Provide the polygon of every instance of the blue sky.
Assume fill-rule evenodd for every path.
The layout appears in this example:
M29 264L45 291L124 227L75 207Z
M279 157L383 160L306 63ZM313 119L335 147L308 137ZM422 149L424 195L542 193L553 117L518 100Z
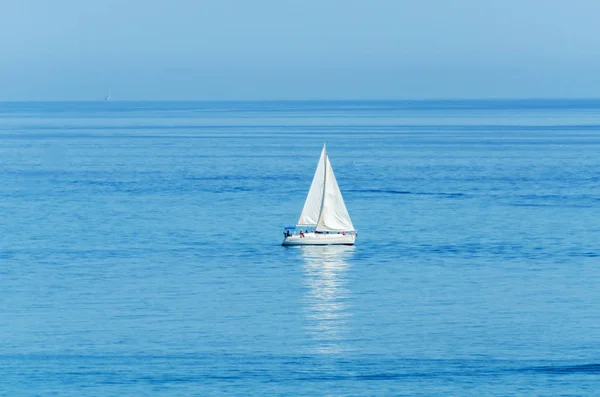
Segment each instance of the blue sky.
M483 98L524 98L600 97L600 1L594 0L369 0L359 1L305 0L301 1L185 0L158 1L144 0L99 1L52 0L0 1L0 100L92 100L102 98L111 87L114 99L167 100L372 99Z

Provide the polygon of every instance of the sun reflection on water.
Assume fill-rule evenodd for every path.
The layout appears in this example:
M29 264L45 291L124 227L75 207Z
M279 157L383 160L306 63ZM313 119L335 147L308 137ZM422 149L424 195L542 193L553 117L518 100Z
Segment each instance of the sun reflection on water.
M349 304L350 293L347 286L348 280L349 260L352 256L355 248L351 246L306 246L300 248L304 262L303 269L307 288L304 298L306 318L305 323L305 329L315 343L315 350L320 353L337 353L346 351L348 347L343 345L349 332L347 320L351 315Z

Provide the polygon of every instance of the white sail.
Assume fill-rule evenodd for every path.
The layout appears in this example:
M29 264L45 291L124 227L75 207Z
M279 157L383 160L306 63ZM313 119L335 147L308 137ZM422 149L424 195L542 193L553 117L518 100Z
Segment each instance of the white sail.
M304 206L299 219L296 225L303 226L309 226L313 227L317 225L322 205L325 173L325 163L326 151L324 146L314 175L314 177L308 193Z
M325 152L325 185L323 194L322 205L316 229L318 231L340 232L341 231L354 231L354 227L351 220L345 204L330 162Z

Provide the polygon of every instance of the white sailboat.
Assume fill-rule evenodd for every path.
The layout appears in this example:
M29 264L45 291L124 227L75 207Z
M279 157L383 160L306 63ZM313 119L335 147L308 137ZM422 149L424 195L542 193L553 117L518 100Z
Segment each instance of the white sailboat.
M321 154L302 212L296 226L285 228L283 246L298 245L353 245L357 235L347 210L324 145Z

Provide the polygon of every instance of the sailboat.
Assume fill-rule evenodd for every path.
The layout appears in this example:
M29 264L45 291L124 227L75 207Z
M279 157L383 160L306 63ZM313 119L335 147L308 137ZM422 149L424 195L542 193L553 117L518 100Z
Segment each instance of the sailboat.
M324 144L318 164L302 211L296 226L285 228L283 246L299 245L353 245L356 239L357 234L349 215L336 179Z
M112 99L111 92L110 88L108 91L108 95L105 97L105 101L111 101Z

